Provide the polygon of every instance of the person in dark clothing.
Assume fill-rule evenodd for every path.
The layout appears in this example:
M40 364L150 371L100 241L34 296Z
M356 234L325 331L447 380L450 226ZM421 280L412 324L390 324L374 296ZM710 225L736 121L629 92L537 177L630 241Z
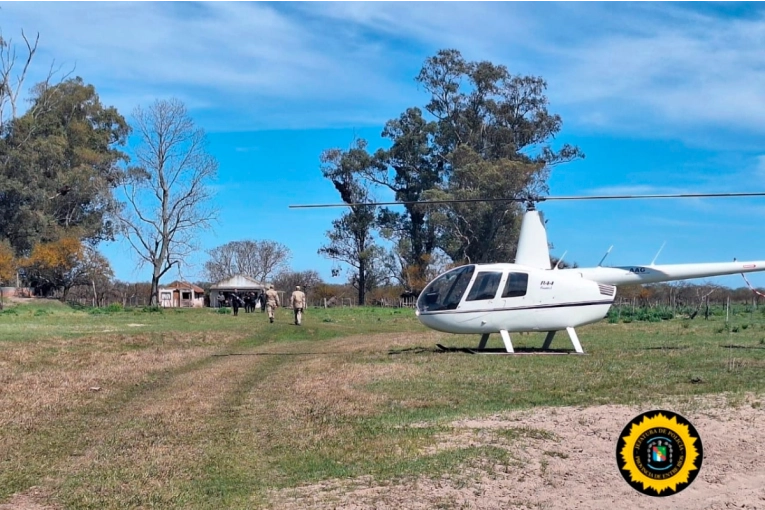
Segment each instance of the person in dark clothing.
M240 299L236 291L231 295L231 303L233 310L233 315L236 316L238 315L238 311L240 306Z

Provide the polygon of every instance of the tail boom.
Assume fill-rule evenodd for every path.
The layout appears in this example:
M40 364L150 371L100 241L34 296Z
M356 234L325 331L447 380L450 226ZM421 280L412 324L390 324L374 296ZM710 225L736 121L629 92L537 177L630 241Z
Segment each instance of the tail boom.
M637 283L654 283L678 280L709 277L752 272L765 271L765 261L744 261L740 262L710 263L658 265L581 268L565 269L560 271L579 273L584 278L604 284L617 285Z

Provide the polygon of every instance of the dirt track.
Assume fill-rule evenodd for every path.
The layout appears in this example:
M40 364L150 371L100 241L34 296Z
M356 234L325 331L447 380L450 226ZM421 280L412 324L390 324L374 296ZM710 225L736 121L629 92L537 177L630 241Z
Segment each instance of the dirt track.
M425 509L436 508L485 509L674 509L691 510L740 508L765 510L765 413L756 399L734 409L714 405L698 411L674 409L690 420L702 438L704 453L703 467L693 484L678 494L659 498L642 495L633 489L623 480L616 466L616 442L624 426L637 415L654 407L601 406L585 408L541 408L530 411L509 413L483 420L466 420L453 423L461 439L455 442L453 434L445 438L442 447L451 448L482 444L484 433L492 429L528 427L546 430L556 435L555 439L523 439L516 453L521 460L518 465L487 471L471 470L438 479L417 479L404 484L376 486L367 480L329 482L301 488L273 493L273 508L317 508L374 509L389 508Z

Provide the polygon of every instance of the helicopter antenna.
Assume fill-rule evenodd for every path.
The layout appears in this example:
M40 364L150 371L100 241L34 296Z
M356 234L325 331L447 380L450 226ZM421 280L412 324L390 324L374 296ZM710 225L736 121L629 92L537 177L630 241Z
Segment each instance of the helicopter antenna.
M567 251L565 251L561 257L560 257L555 266L553 269L556 270L558 269L558 267L567 253Z
M663 249L666 244L666 242L665 240L661 247L658 251L651 263L650 266L653 266L655 263L659 255Z
M611 245L600 261L597 267L601 267L601 266L603 262L610 253L613 247L613 245Z

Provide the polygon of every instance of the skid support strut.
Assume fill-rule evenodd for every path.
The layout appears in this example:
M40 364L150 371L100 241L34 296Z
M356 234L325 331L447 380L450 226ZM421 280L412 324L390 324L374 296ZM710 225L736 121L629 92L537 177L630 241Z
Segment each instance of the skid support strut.
M506 330L500 330L499 332L504 344L504 351L501 349L488 349L487 344L491 333L486 333L482 334L478 347L476 349L460 347L447 347L437 343L437 347L443 351L452 352L456 351L477 354L477 353L488 354L515 354L515 352L509 332ZM543 352L554 353L552 352L563 354L571 351L563 350L555 350L549 349L557 331L548 331L541 350L539 349L534 350L529 348L523 349L519 352ZM583 350L576 333L573 327L567 327L566 329L574 349L577 354L584 354Z
M574 348L575 352L579 354L583 354L583 350L579 341L578 336L575 331L573 327L567 327L566 330L568 334ZM546 337L542 348L546 350L550 348L551 343L557 331L549 331Z
M509 333L505 330L500 330L500 334L504 344L507 353L514 353L514 351ZM486 347L490 334L485 332L481 337L478 348L477 347L476 351L485 351Z

